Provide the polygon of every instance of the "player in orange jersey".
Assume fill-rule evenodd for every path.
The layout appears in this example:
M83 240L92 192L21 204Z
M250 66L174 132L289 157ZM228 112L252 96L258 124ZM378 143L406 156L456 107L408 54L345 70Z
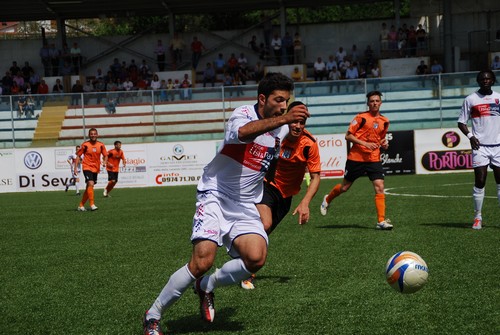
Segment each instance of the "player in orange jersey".
M349 126L345 139L352 144L347 159L344 177L342 183L336 185L324 198L320 208L321 214L326 215L330 204L335 198L349 189L356 179L362 176L367 175L372 182L375 192L375 202L378 219L376 228L384 230L389 230L393 228L392 224L385 217L384 173L380 157L380 148L386 150L389 146L386 136L389 125L389 120L384 116L380 114L380 108L382 104L382 93L378 91L372 91L367 94L367 99L368 111L357 114Z
M118 181L119 167L120 160L122 160L123 166L124 167L126 166L126 162L123 151L121 149L121 141L114 141L114 148L108 152L108 160L106 168L108 175L108 183L106 187L103 192L103 196L107 197Z
M278 159L268 172L264 181L264 193L261 202L256 205L266 232L269 236L290 210L293 196L299 193L307 169L311 178L305 195L293 212L293 216L298 215L298 223L302 225L308 222L310 214L309 205L319 187L320 181L321 164L318 146L314 137L305 128L305 120L289 124L289 132L282 143ZM243 289L254 289L255 274L248 278L240 283ZM288 111L305 103L298 101L289 104Z
M101 155L103 158L102 166L106 166L108 158L107 151L105 145L97 140L98 136L98 131L94 128L89 129L89 140L83 143L77 153L77 161L75 165L77 167L80 162L82 154L83 156L82 168L86 184L86 189L83 194L82 199L78 207L78 211L86 211L84 206L88 199L91 210L94 211L98 209L94 202L94 186L97 181L98 173L100 172L101 160ZM75 169L75 175L77 172L76 167Z

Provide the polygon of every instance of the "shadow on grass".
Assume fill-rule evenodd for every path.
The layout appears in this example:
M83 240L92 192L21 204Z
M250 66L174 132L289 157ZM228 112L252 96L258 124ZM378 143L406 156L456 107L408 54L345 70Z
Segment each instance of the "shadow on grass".
M241 322L233 321L230 319L235 313L235 308L223 308L216 310L216 316L213 323L207 323L200 319L199 314L195 314L171 321L167 321L166 324L168 330L163 333L168 334L196 333L195 332L205 333L217 331L232 332L239 332L245 330ZM165 324L161 326L165 327Z
M419 225L424 226L430 226L448 228L457 228L472 229L472 224L469 222L465 223L422 223ZM492 228L495 229L499 229L500 227L498 226L483 224L483 229L488 229Z
M273 283L277 283L284 284L289 283L289 281L293 279L293 277L285 276L262 276L257 273L256 279L256 283L258 283L260 281L268 281Z

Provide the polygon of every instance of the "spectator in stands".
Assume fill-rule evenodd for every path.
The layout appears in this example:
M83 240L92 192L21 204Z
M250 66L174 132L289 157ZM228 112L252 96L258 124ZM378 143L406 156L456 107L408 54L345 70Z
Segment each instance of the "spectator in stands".
M411 24L407 32L407 54L411 57L412 57L416 56L417 52L417 34L414 26L412 25Z
M118 99L116 95L109 94L107 98L108 98L106 103L104 107L106 112L109 114L116 114L116 107L118 104Z
M299 85L301 87L300 94L304 94L305 88L306 87L302 84L298 84L298 83L303 81L304 80L303 75L298 66L295 66L294 69L291 74L291 79L296 83L295 86L298 90Z
M301 64L302 62L302 40L300 35L299 32L296 32L294 36L293 42L294 54L294 64Z
M238 60L233 52L231 55L227 62L227 67L226 71L234 78L234 77L237 73L238 69Z
M61 61L62 63L66 62L71 63L71 55L70 50L71 50L66 42L62 44L64 45L63 46L61 50Z
M443 67L442 66L438 61L439 60L435 59L434 58L433 63L431 66L431 74L435 75L431 77L432 81L432 82L435 87L437 87L439 84L439 74L443 73L444 71Z
M399 57L406 57L407 55L407 37L406 26L404 23L403 27L399 27L397 34L398 44L398 51Z
M38 87L40 83L40 77L37 73L32 70L29 77L29 82L31 86L33 94L38 94Z
M419 65L417 67L416 71L416 75L421 76L422 76L421 85L423 87L425 87L425 75L429 74L428 73L428 66L426 65L424 60L421 60Z
M425 54L427 49L427 35L426 31L420 23L416 32L417 44L417 56L421 56Z
M248 44L248 47L252 49L254 52L259 53L260 50L258 45L257 42L257 38L254 34Z
M327 62L326 61L326 65L327 77L331 71L334 67L337 68L338 66L338 65L336 61L334 56L332 55L330 55Z
M50 43L49 53L51 65L52 72L52 76L58 76L59 74L60 61L60 57L61 55L60 50L57 49L54 43L52 43L51 45Z
M109 67L109 71L111 71L111 78L108 78L108 81L113 78L117 78L119 76L121 68L121 65L118 58L114 58L113 61L113 62Z
M75 74L78 75L81 67L81 63L82 59L81 50L79 47L77 42L74 42L73 45L70 50L71 60L71 61L74 71Z
M318 57L316 62L315 62L313 66L314 70L314 80L317 81L322 81L324 77L328 76L327 75L326 70L326 65L323 61L321 57Z
M333 93L333 89L335 88L337 93L339 93L340 89L340 86L338 82L341 78L340 72L337 69L337 67L333 67L328 76L328 80L331 81L330 88L330 93Z
M213 68L211 63L207 63L206 66L205 70L203 72L203 87L207 87L206 86L207 83L211 83L211 86L214 87L215 83L216 76L214 68Z
M2 82L3 93L4 95L8 95L11 94L11 88L13 84L13 79L11 75L10 71L6 71L5 75L2 79L1 84Z
M167 91L167 95L171 101L174 101L175 99L175 95L177 91L178 88L177 83L178 85L178 80L176 80L177 84L173 82L171 78L170 77L167 81L166 87Z
M24 86L24 90L27 95L29 95L33 94L31 84L29 82L25 82Z
M260 43L259 48L259 59L262 60L266 60L266 61L270 59L270 55L269 50L265 45L264 43Z
M159 101L162 102L168 101L167 90L167 83L165 79L162 79L160 83L161 83L160 88L160 92Z
M21 73L21 68L18 66L17 61L13 61L12 64L12 65L9 70L10 71L12 75L17 75L20 71Z
M246 85L247 80L249 79L248 66L248 61L244 54L245 53L240 53L240 55L238 59L238 68L236 76L237 81L241 82L242 85Z
M51 65L49 49L48 43L45 39L41 48L39 52L39 54L44 70L44 75L46 76L50 76L51 74Z
M224 77L223 86L227 87L224 91L229 92L229 96L232 97L234 91L235 93L236 91L237 96L239 96L243 93L241 88L230 73L226 72Z
M57 77L56 82L53 86L52 91L53 94L60 94L62 100L62 95L64 92L64 88L62 84L60 79L58 78Z
M371 77L374 78L372 81L374 88L373 90L378 90L379 88L379 82L380 82L379 78L381 78L381 74L379 66L376 63L371 66L370 71Z
M191 44L192 60L192 68L196 70L203 51L203 50L207 50L203 43L199 40L197 36L194 36Z
M285 36L282 39L283 59L284 59L283 64L293 64L294 62L294 52L293 39L289 32L285 32Z
M74 105L78 105L80 102L81 92L82 94L84 92L84 88L80 80L77 79L72 87L71 92L72 92L71 97L71 105L76 106Z
M271 41L271 47L273 51L275 63L278 65L281 65L282 47L282 43L281 38L278 32L275 32L273 37Z
M222 53L219 53L217 58L215 59L214 64L214 68L217 74L218 73L222 74L225 72L226 62L224 59L224 58Z
M84 101L84 105L87 105L92 92L94 92L94 88L90 79L88 78L87 78L84 85L83 84Z
M166 50L163 44L161 39L159 39L158 41L157 39L157 44L154 50L154 52L156 56L158 69L160 72L164 71L165 67L166 54Z
M73 75L73 69L70 62L64 61L63 64L60 69L59 74L61 76L70 76L72 73Z
M170 49L172 53L173 62L173 66L175 70L182 62L182 55L184 47L185 44L183 40L177 32L175 32L172 39L170 43Z
M45 101L49 92L49 88L44 79L41 79L37 89L37 94L39 94L38 99L38 103L41 108L42 105Z
M104 94L103 92L107 91L106 90L106 84L103 77L99 77L95 83L94 86L94 91L96 92L95 97L96 95L96 103L99 104L100 104Z
M335 57L338 65L339 64L343 62L347 56L347 52L344 50L342 46L341 46L336 53Z
M500 70L500 56L496 55L493 60L492 64L491 65L491 69L494 70Z
M388 46L389 50L388 54L391 58L396 56L398 49L398 33L395 26L391 24L391 26L388 33Z
M254 80L256 81L257 85L264 76L264 67L260 61L257 61L255 66L254 67L254 71L253 76L254 74Z
M17 85L19 88L24 90L24 84L25 82L20 69L18 72L14 74L13 79L13 80Z
M27 99L25 95L23 90L20 90L18 93L17 106L18 104L17 113L17 118L21 118L25 113L25 110L27 106Z
M21 89L15 81L12 81L12 85L10 89L11 96L12 95L19 95Z
M387 24L384 22L382 25L379 35L380 49L380 54L382 58L386 58L388 56L389 44L388 39L389 29L387 28Z
M128 67L128 74L130 78L131 81L136 85L138 77L139 71L134 59L132 59L130 64Z
M160 80L158 75L155 73L149 85L149 88L154 91L153 94L156 100L158 100L160 95L161 84L161 80Z
M352 48L351 48L349 57L352 62L359 62L359 58L360 58L359 52L356 44L353 44Z
M149 81L152 77L153 73L150 68L145 59L143 59L142 62L139 67L139 73L143 78L148 80Z
M191 86L192 88L192 83L190 79L189 80L189 76L186 72L186 74L184 74L184 77L180 84L180 91L181 99L184 100L191 100L192 98L192 91Z
M30 77L32 72L34 72L33 68L30 65L28 61L25 61L23 68L21 70L23 77L25 82L29 82Z
M352 80L347 84L352 88L352 92L354 92L357 84L359 83L352 81L359 78L359 73L358 69L357 64L356 62L350 62L350 63L347 69L346 70L345 79L350 80Z

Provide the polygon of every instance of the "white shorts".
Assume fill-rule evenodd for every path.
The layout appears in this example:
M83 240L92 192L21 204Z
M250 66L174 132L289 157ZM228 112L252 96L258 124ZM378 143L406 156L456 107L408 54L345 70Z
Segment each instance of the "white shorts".
M238 252L232 248L233 242L238 236L246 234L257 234L262 236L268 245L268 238L261 221L259 213L254 203L245 203L237 202L220 193L216 195L211 192L198 192L197 197L196 210L193 221L191 241L200 240L210 240L215 242L219 246L225 246L229 255L235 258L239 257Z
M81 170L77 170L77 173L75 174L73 169L71 169L71 174L73 178L79 178L79 174L81 173Z
M490 165L490 164L497 167L500 167L500 145L495 146L480 146L478 150L473 150L472 155L472 164L473 168Z

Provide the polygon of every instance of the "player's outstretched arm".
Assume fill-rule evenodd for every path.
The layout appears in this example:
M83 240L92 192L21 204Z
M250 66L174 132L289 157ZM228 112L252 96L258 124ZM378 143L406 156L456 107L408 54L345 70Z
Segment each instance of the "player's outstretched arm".
M317 192L319 188L320 182L320 173L316 172L317 173L310 173L311 181L306 193L301 201L294 211L293 213L294 217L298 213L298 223L301 225L307 223L309 219L310 214L309 205L314 196Z

